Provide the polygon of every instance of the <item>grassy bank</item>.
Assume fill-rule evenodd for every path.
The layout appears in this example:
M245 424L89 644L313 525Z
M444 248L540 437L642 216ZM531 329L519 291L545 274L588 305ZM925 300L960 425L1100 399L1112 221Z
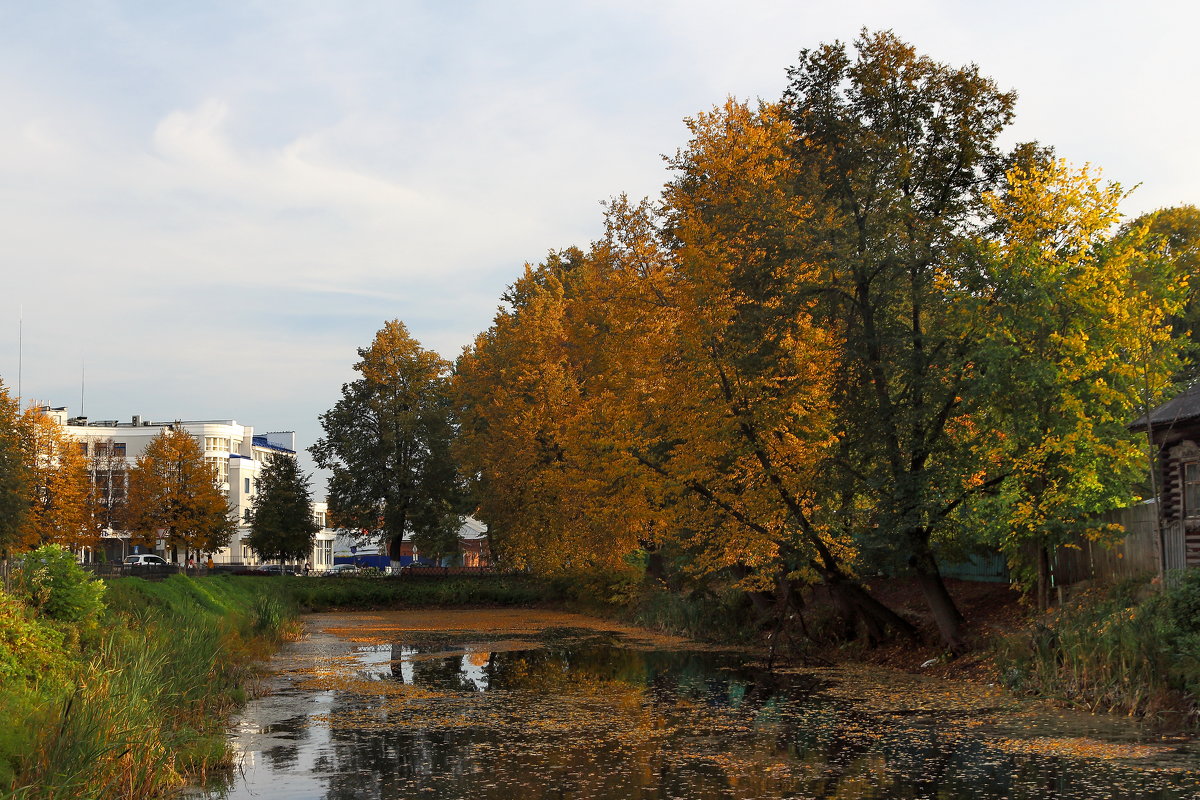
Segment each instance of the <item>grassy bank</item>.
M1145 583L1128 582L1117 586L1092 588L1034 623L1023 632L997 643L997 666L1002 681L1013 690L1052 698L1090 710L1156 717L1193 725L1200 722L1200 571L1192 570L1178 576L1161 593Z
M127 577L104 585L79 581L67 594L85 588L94 594L92 601L64 615L46 601L63 588L15 585L13 593L0 595L0 784L14 798L137 798L159 796L212 769L229 765L224 726L229 712L244 699L254 660L266 655L295 622L286 604L251 581L226 578L197 579L175 576L158 584Z
M287 599L302 611L321 611L339 609L366 609L431 606L524 606L559 602L566 598L553 583L528 576L488 575L483 576L413 577L333 577L327 578L271 577L243 579Z

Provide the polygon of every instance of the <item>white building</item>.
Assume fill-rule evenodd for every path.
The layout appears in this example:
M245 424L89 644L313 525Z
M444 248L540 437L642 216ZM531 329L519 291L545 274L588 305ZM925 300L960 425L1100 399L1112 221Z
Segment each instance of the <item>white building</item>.
M85 417L70 417L66 407L56 408L45 407L41 410L61 425L68 436L79 442L81 451L96 464L107 458L124 459L126 467L134 465L152 439L169 427L180 428L194 437L203 449L205 460L213 466L218 478L218 484L228 499L232 515L236 515L238 526L229 546L211 555L215 563L253 565L259 563L256 555L244 542L249 533L249 522L259 474L272 453L296 456L294 432L267 432L255 435L253 427L241 425L234 420L195 420L156 422L134 415L128 423L115 420L90 420ZM332 544L335 532L325 526L325 503L314 504L314 516L321 525L310 562L315 569L326 569L332 562ZM93 481L112 488L113 493L124 494L124 472L93 469ZM185 554L169 552L160 544L158 551L168 559L178 561L186 558ZM112 538L128 541L128 535L113 530Z

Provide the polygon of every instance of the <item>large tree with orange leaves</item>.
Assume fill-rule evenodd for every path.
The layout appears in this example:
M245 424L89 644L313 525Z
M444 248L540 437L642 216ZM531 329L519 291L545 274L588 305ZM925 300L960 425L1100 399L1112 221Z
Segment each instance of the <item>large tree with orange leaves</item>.
M91 523L90 490L86 459L80 451L79 443L68 438L55 420L39 409L31 408L23 413L20 426L24 454L31 480L28 511L19 534L19 547L33 549L51 543L72 549L97 544L97 532Z
M636 548L673 547L688 571L735 575L747 591L820 579L828 585L849 621L864 622L871 636L912 627L870 598L854 575L883 572L917 577L947 649L963 648L962 616L941 579L939 562L992 535L1002 538L1014 559L1058 521L1074 531L1083 515L1119 500L1125 474L1103 464L1129 464L1130 440L1119 424L1134 400L1132 358L1142 367L1141 388L1160 383L1171 361L1162 312L1165 293L1145 282L1153 267L1133 246L1110 239L1115 193L1055 172L1044 149L1028 144L1003 153L997 139L1011 118L1014 94L1001 91L974 66L955 68L921 56L890 33L864 33L850 50L838 43L803 52L782 105L730 103L687 121L693 138L671 161L675 176L658 204L610 203L605 236L588 251L555 256L514 284L509 305L459 362L467 457L482 488L481 512L527 564L593 561L605 546L617 557ZM596 520L615 520L607 540ZM1008 527L999 535L982 517Z
M213 467L205 461L199 442L182 428L166 428L151 441L128 473L127 525L135 540L152 547L161 538L167 545L191 553L211 553L227 546L236 528L227 500L219 487Z

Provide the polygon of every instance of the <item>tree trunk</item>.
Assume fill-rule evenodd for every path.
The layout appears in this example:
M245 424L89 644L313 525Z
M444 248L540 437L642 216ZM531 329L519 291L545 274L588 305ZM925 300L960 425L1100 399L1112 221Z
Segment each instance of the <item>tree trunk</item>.
M966 649L962 637L962 628L963 617L949 594L941 577L936 570L931 573L918 572L918 579L927 604L935 620L942 642L952 653L959 654Z
M1038 609L1043 611L1049 608L1051 592L1051 577L1049 552L1043 543L1038 542L1037 565L1037 584L1036 588Z
M936 558L929 544L928 530L919 529L911 532L909 538L914 555L910 563L917 578L927 605L933 617L943 644L953 653L958 654L966 649L962 637L962 625L964 618L947 589L938 567Z
M915 627L871 595L860 584L838 576L827 576L826 584L835 603L842 613L849 616L847 622L853 626L860 622L864 625L869 642L875 644L886 640L889 629L909 639L915 639L917 635Z

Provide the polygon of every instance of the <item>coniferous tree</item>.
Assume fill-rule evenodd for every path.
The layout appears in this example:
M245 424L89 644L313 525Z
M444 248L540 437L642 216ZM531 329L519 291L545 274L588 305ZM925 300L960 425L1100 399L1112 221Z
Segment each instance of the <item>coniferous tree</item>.
M251 530L247 543L263 558L269 560L307 559L312 550L314 538L319 528L313 517L309 487L309 478L302 473L295 458L284 454L272 453L258 477L251 521Z

